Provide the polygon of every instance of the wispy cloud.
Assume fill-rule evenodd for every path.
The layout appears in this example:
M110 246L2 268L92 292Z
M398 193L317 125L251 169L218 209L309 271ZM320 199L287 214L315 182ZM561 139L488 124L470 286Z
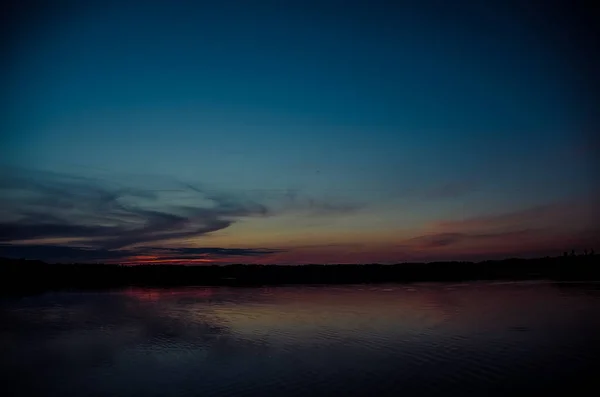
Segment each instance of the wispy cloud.
M539 230L531 229L497 233L462 233L458 232L452 233L439 233L427 234L409 239L402 245L408 248L425 249L431 249L447 247L463 244L487 242L500 241L505 241L509 239L521 238L536 235Z
M591 248L600 245L600 235L589 220L594 219L595 211L589 201L571 200L542 205L501 213L477 216L456 220L443 220L433 223L424 229L420 235L401 241L397 246L411 252L427 252L433 256L442 254L455 258L490 256L525 255L549 255L558 254L565 250Z
M480 230L490 228L498 228L509 227L519 225L533 221L547 220L548 218L555 217L568 208L564 203L554 204L543 205L502 213L478 216L457 220L444 220L437 223L435 227L445 230Z
M245 218L274 216L286 212L294 212L334 216L358 210L361 206L315 198L294 191L294 196L261 192L225 191L207 188L200 184L173 182L178 188L152 189L131 188L115 184L108 180L80 177L63 174L12 169L0 182L0 192L2 208L0 212L0 242L4 242L3 251L7 251L7 244L22 244L11 252L25 253L26 242L36 240L36 244L30 246L29 256L35 253L86 259L109 258L143 254L140 246L156 248L145 248L148 254L192 259L201 256L241 256L269 254L270 250L251 250L243 248L169 248L178 242L199 238L224 229ZM78 244L50 247L46 251L38 244L41 239L76 239ZM165 247L161 253L156 247Z
M432 229L440 231L462 231L481 232L487 230L503 231L533 227L550 229L557 228L565 229L573 226L583 228L593 225L597 218L598 198L590 197L555 202L504 212L470 217L462 219L442 220L432 225Z
M213 205L209 207L173 205L163 200L154 192L110 187L100 181L90 180L73 180L70 176L44 174L18 178L13 177L3 182L2 189L10 199L7 204L16 220L0 223L1 241L25 240L48 237L87 237L89 246L105 249L117 249L140 243L148 243L203 235L229 227L238 218L244 216L263 216L268 210L258 202L251 206L233 197L212 195L207 198Z
M22 244L0 244L0 256L18 258L32 258L41 259L52 262L81 262L126 263L175 263L216 262L238 258L270 255L276 253L282 252L282 250L259 248L230 248L208 247L197 248L193 247L173 248L142 247L114 250L56 245Z
M341 215L356 212L365 207L364 203L351 202L338 199L334 199L316 198L304 195L298 190L294 189L290 189L277 196L277 207L280 212L301 212L309 216L318 216Z

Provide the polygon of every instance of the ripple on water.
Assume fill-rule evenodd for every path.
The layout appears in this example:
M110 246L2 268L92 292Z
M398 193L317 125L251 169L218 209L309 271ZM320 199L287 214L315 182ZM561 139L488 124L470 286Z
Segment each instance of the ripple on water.
M202 288L181 288L170 290L132 290L122 293L60 293L4 302L0 313L6 321L0 321L0 379L15 396L151 396L174 395L188 396L339 395L505 395L520 391L538 393L544 390L568 390L572 385L595 381L594 365L600 354L600 296L597 285L571 284L567 286L546 283L508 284L442 284L367 286L299 286L262 289Z

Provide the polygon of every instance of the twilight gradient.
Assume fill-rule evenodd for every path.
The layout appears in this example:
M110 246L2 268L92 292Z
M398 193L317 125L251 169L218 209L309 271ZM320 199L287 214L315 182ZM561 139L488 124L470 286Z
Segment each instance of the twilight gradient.
M91 261L133 263L268 263L395 262L407 260L469 259L560 254L565 250L594 248L600 241L597 212L598 194L593 182L597 96L587 79L596 64L583 15L549 6L535 8L516 1L436 1L356 2L324 1L254 2L148 1L49 1L9 7L10 26L2 71L2 163L0 186L0 255L33 257L57 261Z

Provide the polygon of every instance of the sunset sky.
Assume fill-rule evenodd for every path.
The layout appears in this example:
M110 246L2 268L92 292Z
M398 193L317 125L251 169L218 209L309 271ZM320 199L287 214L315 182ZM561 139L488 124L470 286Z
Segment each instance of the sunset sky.
M522 1L191 1L104 1L49 1L12 8L2 65L0 176L0 255L65 262L146 263L359 263L501 258L511 256L561 255L564 250L599 248L598 193L594 180L597 122L596 93L588 81L593 71L583 16L557 8L525 6Z

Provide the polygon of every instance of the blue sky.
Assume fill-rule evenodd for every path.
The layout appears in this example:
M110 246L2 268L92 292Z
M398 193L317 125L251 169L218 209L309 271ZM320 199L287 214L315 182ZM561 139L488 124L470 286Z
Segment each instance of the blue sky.
M514 211L571 200L590 200L592 153L586 152L587 102L577 79L577 60L566 57L553 40L552 21L539 18L539 10L513 7L512 2L396 2L392 5L381 2L128 2L66 2L45 15L41 12L12 34L16 44L5 73L8 83L3 156L6 166L116 180L127 185L166 190L185 182L233 194L272 196L279 207L287 191L298 191L308 200L358 206L361 210L324 219L325 239L338 240L340 223L355 232L363 227L385 231L413 229L415 234L438 219L466 218ZM280 213L268 219L279 234L306 236L310 234ZM249 222L236 236L236 225L216 232L229 234L220 244L244 245L253 228ZM261 248L280 244L265 234ZM201 235L189 244L204 246L207 236Z

